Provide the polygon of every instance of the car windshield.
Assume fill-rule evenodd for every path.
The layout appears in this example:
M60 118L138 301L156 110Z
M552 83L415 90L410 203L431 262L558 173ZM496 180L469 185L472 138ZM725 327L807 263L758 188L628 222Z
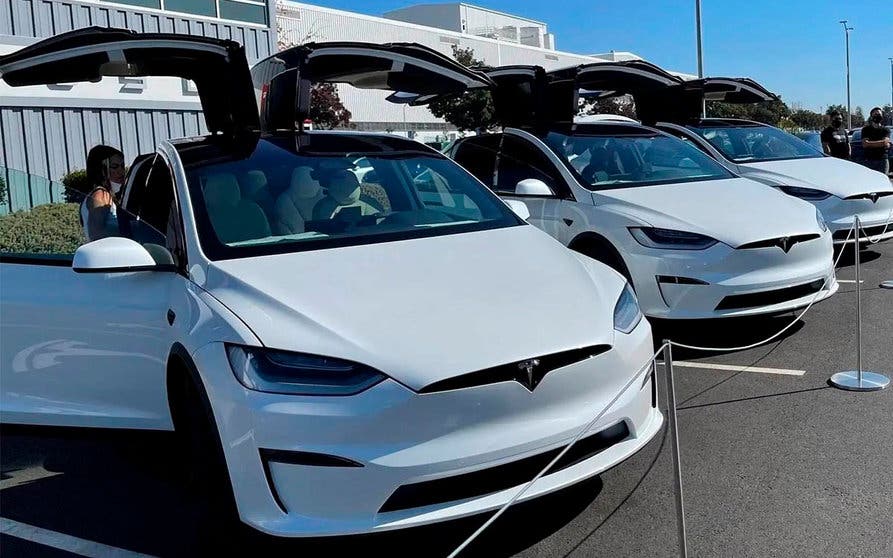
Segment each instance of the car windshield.
M731 126L713 127L706 125L691 128L703 137L732 161L738 163L807 158L818 158L823 156L822 152L806 142L782 130L769 126Z
M696 148L676 138L646 131L640 134L630 135L565 134L552 131L547 135L546 142L555 153L559 155L585 185L597 190L672 183L733 178L732 174Z
M506 206L453 161L395 138L372 138L348 134L306 135L301 146L295 148L296 138L265 137L237 156L233 147L212 146L179 148L183 159L203 250L212 259L228 259L451 234L524 224Z

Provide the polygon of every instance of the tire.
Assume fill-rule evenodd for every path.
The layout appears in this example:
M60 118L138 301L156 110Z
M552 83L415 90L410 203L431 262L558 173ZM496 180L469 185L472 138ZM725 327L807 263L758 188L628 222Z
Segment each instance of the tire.
M188 373L177 374L170 386L171 408L176 440L176 455L182 464L184 487L195 500L199 530L219 533L224 531L224 526L233 527L240 525L231 483L215 421L203 389L197 386ZM238 530L229 528L229 532L233 533Z
M630 273L625 263L613 247L608 244L604 245L601 243L593 240L589 240L576 243L572 243L570 248L575 251L585 255L608 266L624 276L627 281L635 292L635 286Z

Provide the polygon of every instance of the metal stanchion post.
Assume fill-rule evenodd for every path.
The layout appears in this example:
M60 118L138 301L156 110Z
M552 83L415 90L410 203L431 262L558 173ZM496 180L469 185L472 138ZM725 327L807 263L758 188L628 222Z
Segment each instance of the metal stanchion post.
M860 247L861 223L858 214L855 218L855 242L853 247L855 255L855 276L857 307L856 342L857 346L857 370L838 372L830 377L830 383L836 388L854 391L874 391L886 388L890 382L889 378L879 373L863 371L862 362L861 319Z
M677 523L680 557L687 558L687 543L685 521L683 489L677 418L675 386L672 359L672 344L665 339L664 359L667 387L668 401L667 410L669 426L672 438L672 451L674 466Z

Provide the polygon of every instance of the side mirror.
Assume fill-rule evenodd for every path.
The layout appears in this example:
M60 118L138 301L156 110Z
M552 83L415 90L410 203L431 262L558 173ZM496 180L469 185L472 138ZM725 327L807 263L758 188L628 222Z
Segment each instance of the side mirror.
M516 195L534 196L551 197L555 195L551 188L541 180L537 179L525 179L517 183L515 191Z
M530 213L528 208L525 203L519 200L504 199L503 201L508 205L511 210L522 219L526 220L530 217Z
M80 273L104 273L164 270L171 266L159 266L148 251L140 244L130 239L119 237L108 237L82 245L76 250L73 260L73 271Z

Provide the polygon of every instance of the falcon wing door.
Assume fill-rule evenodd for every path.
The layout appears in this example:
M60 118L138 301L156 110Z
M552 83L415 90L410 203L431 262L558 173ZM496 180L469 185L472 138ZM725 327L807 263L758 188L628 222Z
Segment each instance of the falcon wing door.
M0 76L10 87L59 83L97 81L106 76L142 77L147 76L171 76L192 80L197 87L208 129L213 132L230 132L258 128L258 117L248 65L243 47L234 41L167 33L138 33L125 29L92 27L69 32L40 41L0 58Z
M356 42L329 42L300 45L280 52L258 63L251 71L260 108L262 125L266 129L293 128L305 118L309 111L309 96L312 85L318 83L344 83L358 88L393 91L392 101L422 104L438 96L456 94L472 89L490 86L491 80L481 73L467 68L438 52L424 46L412 43L375 44Z
M571 122L578 111L578 100L581 95L599 97L628 94L633 96L638 104L640 98L683 84L682 80L657 66L641 60L618 62L600 62L556 70L549 72L548 96L555 105L555 120L561 122Z
M642 109L646 112L651 122L659 121L681 123L700 117L703 101L718 101L739 104L749 104L777 100L778 96L766 89L760 84L748 78L711 77L685 81L681 86L677 86L644 101Z

